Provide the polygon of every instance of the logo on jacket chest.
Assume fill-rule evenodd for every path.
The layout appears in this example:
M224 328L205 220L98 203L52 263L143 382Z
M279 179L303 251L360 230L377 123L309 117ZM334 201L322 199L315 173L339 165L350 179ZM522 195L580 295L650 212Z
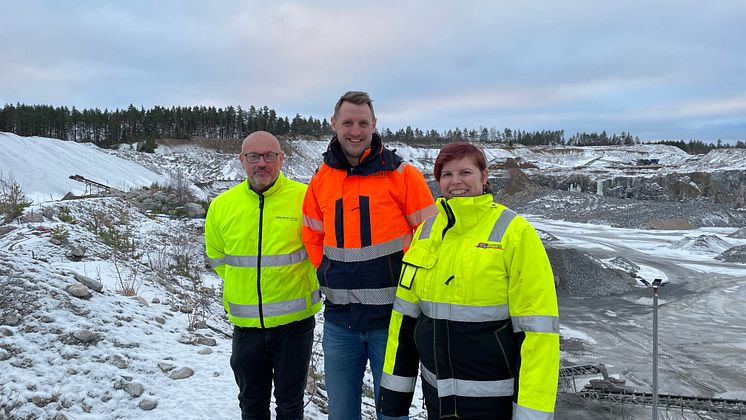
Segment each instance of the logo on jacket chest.
M275 214L274 219L283 221L292 222L297 222L299 221L299 217L295 216L288 216L280 215L276 215Z
M500 243L489 243L481 242L476 245L476 248L489 249L496 249L500 250L503 249L502 244Z

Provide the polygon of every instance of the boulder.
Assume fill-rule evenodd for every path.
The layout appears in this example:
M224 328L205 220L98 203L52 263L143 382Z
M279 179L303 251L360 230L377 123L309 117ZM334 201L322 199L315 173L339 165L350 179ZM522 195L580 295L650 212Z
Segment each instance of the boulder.
M176 380L183 379L191 377L194 373L194 371L190 368L186 367L182 367L172 372L169 376L170 379Z
M83 284L90 289L99 293L101 293L103 289L102 283L98 281L82 275L78 273L74 272L73 273L74 278L79 282Z
M76 284L70 285L64 289L66 292L75 297L82 299L90 299L92 295L91 291L83 284L78 283Z

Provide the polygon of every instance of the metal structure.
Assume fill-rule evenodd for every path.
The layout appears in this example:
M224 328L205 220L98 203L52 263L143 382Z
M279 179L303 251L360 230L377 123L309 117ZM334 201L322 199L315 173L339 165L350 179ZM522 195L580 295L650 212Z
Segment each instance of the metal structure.
M641 281L653 291L653 381L652 388L653 392L652 409L652 419L657 420L658 406L658 301L659 291L664 285L661 279L654 279L652 284L644 279L640 278Z
M559 376L559 387L562 391L567 392L577 393L575 379L579 376L585 376L593 374L597 374L602 372L601 367L604 365L594 365L589 364L585 365L581 365L567 366L560 369Z
M599 390L585 388L578 395L584 398L588 398L598 400L603 400L623 404L631 404L645 406L652 406L655 399L659 400L663 408L667 411L675 409L716 414L736 415L740 418L746 415L746 401L733 399L728 399L684 396L663 394L659 395L654 395L650 393L626 392L621 392L609 390Z
M589 364L564 367L560 369L559 378L559 387L566 392L573 392L583 398L591 399L619 404L627 404L651 407L656 403L656 416L659 409L669 412L675 411L701 413L705 413L730 418L743 418L746 414L746 400L700 397L638 392L633 387L625 385L625 381L609 376L604 364L594 365ZM603 379L590 379L588 384L578 393L575 389L575 380L579 377L601 373ZM571 382L573 387L568 387Z
M94 181L88 179L80 175L77 174L69 176L69 180L70 179L86 184L85 194L88 195L93 194L93 189L95 188L97 194L106 193L110 193L112 189L110 186Z

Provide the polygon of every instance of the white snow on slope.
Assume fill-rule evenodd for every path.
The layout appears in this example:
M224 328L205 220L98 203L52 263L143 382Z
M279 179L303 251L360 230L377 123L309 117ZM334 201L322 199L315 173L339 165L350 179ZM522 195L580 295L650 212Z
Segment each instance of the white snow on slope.
M22 137L14 134L0 132L0 170L4 176L11 174L23 189L27 198L31 199L36 203L59 199L69 192L79 195L85 194L85 184L68 178L72 175L80 175L90 180L125 191L135 187L148 186L154 183L165 185L167 178L134 162L125 160L104 152L91 143L79 143L39 137Z

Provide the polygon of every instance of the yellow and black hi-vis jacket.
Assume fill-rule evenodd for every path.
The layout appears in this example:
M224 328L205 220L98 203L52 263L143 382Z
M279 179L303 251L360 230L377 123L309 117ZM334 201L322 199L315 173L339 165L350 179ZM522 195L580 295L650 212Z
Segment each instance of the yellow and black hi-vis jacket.
M441 418L528 419L553 419L559 369L559 318L553 274L545 249L535 230L527 221L504 206L494 203L490 194L479 196L437 200L439 215L425 221L417 230L409 251L405 254L391 320L378 404L380 413L392 416L406 415L412 400L418 369L421 373L423 392L429 412L437 412Z

